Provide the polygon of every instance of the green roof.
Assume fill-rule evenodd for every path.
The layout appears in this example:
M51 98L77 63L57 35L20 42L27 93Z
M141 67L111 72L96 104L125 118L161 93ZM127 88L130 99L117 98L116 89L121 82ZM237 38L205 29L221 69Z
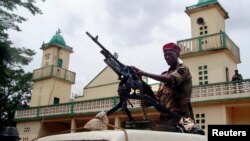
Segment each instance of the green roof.
M186 10L190 10L198 8L203 7L214 4L219 4L217 0L199 0L197 4L190 6L186 7Z
M60 35L58 34L60 33L55 33L57 34L53 36L49 43L51 44L55 43L53 44L58 44L66 47L66 44L62 36Z
M199 0L198 3L199 4L203 3L207 3L208 1L208 3L213 2L217 2L217 0Z
M229 18L228 14L225 10L220 4L218 1L219 0L199 0L197 4L190 6L186 7L186 11L185 11L188 15L190 10L191 11L205 7L209 6L210 5L215 5L219 6L219 8L223 11L225 19Z
M49 42L49 43L44 44L44 42L41 48L42 49L49 47L53 45L66 49L70 51L70 52L74 52L73 51L72 47L67 46L64 40L64 38L59 34L61 33L59 29L54 36L53 36Z

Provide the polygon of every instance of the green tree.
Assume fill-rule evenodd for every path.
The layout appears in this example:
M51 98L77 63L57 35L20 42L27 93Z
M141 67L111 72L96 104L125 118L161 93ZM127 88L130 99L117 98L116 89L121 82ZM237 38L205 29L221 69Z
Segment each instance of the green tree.
M34 15L38 14L42 14L41 10L34 4L36 4L35 0L1 0L0 3L0 126L12 126L16 123L13 121L15 110L23 106L22 102L29 102L30 97L31 93L32 81L31 82L32 77L32 73L28 72L27 73L23 70L22 66L27 65L32 61L32 56L36 54L33 50L25 48L14 47L12 42L8 36L8 30L13 29L11 30L21 31L18 25L28 20L16 13L18 8L24 8Z

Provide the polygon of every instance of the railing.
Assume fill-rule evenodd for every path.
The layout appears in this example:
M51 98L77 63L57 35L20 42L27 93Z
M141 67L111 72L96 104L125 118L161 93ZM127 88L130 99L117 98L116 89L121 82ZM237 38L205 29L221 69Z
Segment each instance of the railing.
M239 49L235 43L227 36L225 32L222 32L218 33L205 36L203 36L195 38L187 39L178 41L177 43L181 48L181 56L183 56L197 53L204 52L212 50L223 49L228 49L232 55L236 60L240 62L240 54Z
M28 108L28 109L17 110L15 114L15 119L18 120L27 119L31 119L45 117L63 115L81 114L92 113L110 109L116 105L119 101L119 98L117 96L115 97L100 99L98 99L85 101L68 103L56 105L53 105L37 107ZM191 101L194 102L202 102L212 100L227 100L231 99L250 98L250 79L247 79L247 80L235 82L217 83L207 85L195 86L193 87L193 91ZM132 105L133 103L134 108L138 108L140 104L141 103L137 100L131 100Z
M118 97L114 97L110 98L100 99L95 100L91 100L79 102L75 102L62 104L56 105L50 105L46 106L34 107L26 109L17 110L15 114L15 119L30 118L46 117L51 116L62 115L71 114L88 113L101 111L110 109L115 106L118 100Z
M248 97L250 98L250 79L246 79L248 80L233 82L220 83L216 83L200 86L194 86L192 90L193 90L191 100L192 98L192 102L199 102L211 100L217 100L236 99Z
M45 67L38 69L34 70L33 73L33 79L32 77L33 81L34 81L50 77L54 77L65 80L71 83L74 83L75 81L75 73L65 69L52 65L50 66Z

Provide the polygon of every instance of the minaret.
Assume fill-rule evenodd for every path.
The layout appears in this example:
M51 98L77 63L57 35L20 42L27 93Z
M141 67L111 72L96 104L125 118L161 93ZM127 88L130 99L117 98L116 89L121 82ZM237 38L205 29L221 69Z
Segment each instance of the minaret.
M237 68L237 64L240 63L240 57L239 48L234 43L227 35L225 31L225 20L229 18L228 14L225 10L220 4L217 0L199 0L196 5L188 6L185 11L190 18L191 24L191 31L192 39L188 39L177 41L178 45L182 48L181 54L181 58L185 64L189 66L193 76L193 85L205 85L210 83L223 82L230 81L235 69Z
M199 0L198 4L193 7L187 7L186 11L185 12L190 16L192 33L192 38L198 37L201 36L213 34L221 32L225 32L225 19L229 18L228 14L223 8L217 1L218 0Z
M37 69L33 71L33 87L30 106L32 107L36 106L40 106L56 104L70 102L71 90L71 85L74 84L75 80L75 73L71 71L68 70L70 55L73 51L72 47L67 46L63 38L60 34L60 30L58 30L54 36L52 38L49 43L43 44L41 48L43 50L43 54L41 68Z

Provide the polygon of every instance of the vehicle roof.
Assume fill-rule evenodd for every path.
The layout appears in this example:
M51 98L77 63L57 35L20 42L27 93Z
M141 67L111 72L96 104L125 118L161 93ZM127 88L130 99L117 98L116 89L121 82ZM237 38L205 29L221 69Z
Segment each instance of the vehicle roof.
M70 133L57 135L53 135L45 137L38 139L38 141L73 141L71 140L78 141L86 141L84 140L91 141L126 141L126 139L125 132L121 130L105 130L103 131L92 131L84 132ZM207 137L203 135L193 134L187 133L167 132L160 131L142 130L126 130L128 137L128 141L178 141L182 140L189 141L207 141Z

